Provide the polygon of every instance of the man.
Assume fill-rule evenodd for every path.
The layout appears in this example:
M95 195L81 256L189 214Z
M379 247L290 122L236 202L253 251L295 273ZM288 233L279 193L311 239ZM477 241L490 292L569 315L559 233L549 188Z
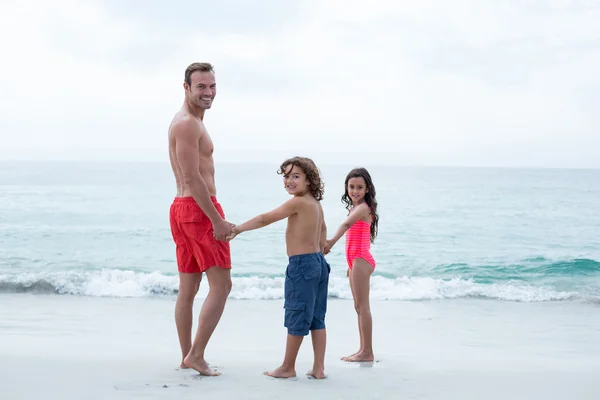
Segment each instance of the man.
M216 376L220 374L210 368L204 358L205 348L223 312L232 285L230 276L231 262L229 242L225 240L234 225L226 221L222 208L217 201L214 177L213 144L203 122L205 111L210 109L216 94L215 76L212 65L208 63L193 63L186 68L184 82L185 98L183 106L175 115L169 128L169 155L177 186L177 194L170 208L170 225L175 244L180 283L175 312L175 318L182 354L181 368L192 368L203 375ZM193 302L199 288L202 273L206 273L210 287L199 316L197 332L192 345Z

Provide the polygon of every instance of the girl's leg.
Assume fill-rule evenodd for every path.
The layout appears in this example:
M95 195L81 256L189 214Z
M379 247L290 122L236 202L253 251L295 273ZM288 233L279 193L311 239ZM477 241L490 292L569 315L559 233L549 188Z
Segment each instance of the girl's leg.
M354 260L353 267L350 274L351 285L355 303L356 310L358 314L360 336L361 338L361 348L358 353L346 358L345 361L354 362L369 361L373 361L374 357L372 345L372 320L369 297L370 293L370 277L373 271L373 267L363 259L358 258Z
M358 308L356 300L356 296L354 292L354 286L353 286L351 274L352 274L351 269L348 269L347 275L349 278L349 282L353 299L354 301L354 307L357 312L358 326L359 336L360 340L359 345L359 350L351 355L349 356L342 357L341 360L346 361L350 358L362 352L363 348L363 342L362 331L360 325L361 321L358 317Z

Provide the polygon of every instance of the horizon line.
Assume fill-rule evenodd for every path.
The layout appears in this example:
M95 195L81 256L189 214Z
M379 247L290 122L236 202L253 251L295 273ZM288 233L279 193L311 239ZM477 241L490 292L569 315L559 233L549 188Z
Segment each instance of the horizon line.
M437 168L460 169L533 169L537 170L541 169L546 170L600 170L600 166L596 167L592 166L554 166L532 165L473 165L466 164L462 165L458 164L418 164L367 162L362 163L374 167L388 167L411 168ZM169 160L123 160L119 159L115 160L95 159L82 160L70 159L20 159L0 158L0 163L30 164L47 163L67 163L90 164L168 164ZM268 165L277 164L277 162L261 161L245 161L225 160L215 162L215 167L221 164L228 165ZM347 167L349 163L335 162L320 162L319 165Z

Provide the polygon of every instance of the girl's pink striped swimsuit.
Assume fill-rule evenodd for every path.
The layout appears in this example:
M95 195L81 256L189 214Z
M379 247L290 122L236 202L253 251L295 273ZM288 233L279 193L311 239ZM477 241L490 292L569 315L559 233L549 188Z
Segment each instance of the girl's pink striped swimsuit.
M345 235L346 245L346 257L349 268L352 269L353 261L358 258L362 258L375 268L376 264L374 259L370 251L370 228L371 224L361 220L358 220L347 230Z

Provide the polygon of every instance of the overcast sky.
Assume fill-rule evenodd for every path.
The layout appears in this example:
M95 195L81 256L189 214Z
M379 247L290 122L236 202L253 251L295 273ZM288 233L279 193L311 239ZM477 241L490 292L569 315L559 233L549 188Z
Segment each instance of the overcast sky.
M178 1L134 0L1 0L0 5L0 103L0 159L51 159L166 160L166 127L183 101L182 77L188 63L207 60L215 65L218 94L204 121L215 142L215 161L279 160L288 155L300 154L333 161L354 158L364 164L377 162L422 165L600 167L600 5L598 1L505 1L261 0Z

